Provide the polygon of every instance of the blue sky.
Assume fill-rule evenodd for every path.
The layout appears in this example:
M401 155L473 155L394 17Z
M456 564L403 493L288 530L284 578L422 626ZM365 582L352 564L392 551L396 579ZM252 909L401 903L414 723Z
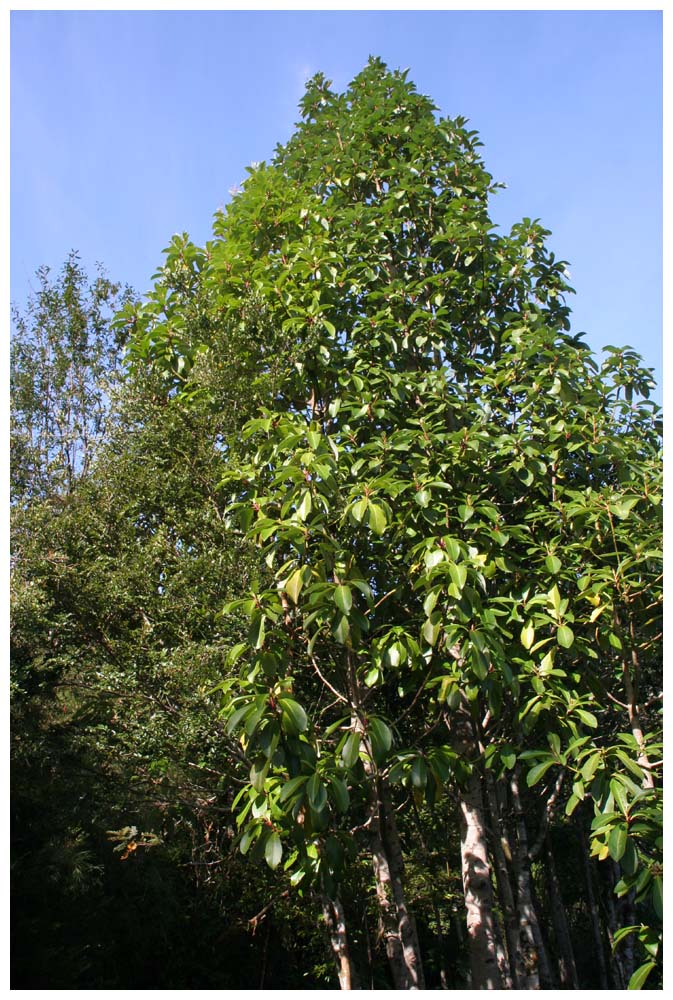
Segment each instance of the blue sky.
M199 243L208 239L213 212L228 202L230 189L244 178L247 163L270 158L276 144L290 137L306 77L320 69L342 90L373 53L395 68L407 67L419 90L431 96L443 115L465 115L480 133L487 170L509 186L492 203L491 216L504 229L523 216L539 218L552 233L550 244L557 256L570 261L574 331L586 331L590 346L631 344L662 377L662 17L659 11L203 12L20 12L11 14L11 300L23 304L38 265L59 266L73 247L87 266L102 260L111 277L146 291L172 233L186 231Z

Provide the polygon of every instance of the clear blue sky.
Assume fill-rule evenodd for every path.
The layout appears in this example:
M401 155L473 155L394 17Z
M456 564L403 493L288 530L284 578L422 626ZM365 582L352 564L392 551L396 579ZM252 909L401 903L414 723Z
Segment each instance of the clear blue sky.
M662 16L660 12L476 12L13 12L11 14L11 299L21 306L34 271L43 262L57 268L72 248L79 250L86 265L102 260L111 276L145 292L172 233L186 230L198 243L208 239L213 212L229 200L229 190L244 178L246 163L270 158L275 145L290 136L306 77L321 69L342 90L373 53L395 68L410 67L410 77L447 115L464 115L481 134L487 170L509 186L492 204L492 216L504 229L522 216L538 217L552 233L550 243L557 256L569 261L574 288L573 325L597 351L605 343L633 345L662 379Z

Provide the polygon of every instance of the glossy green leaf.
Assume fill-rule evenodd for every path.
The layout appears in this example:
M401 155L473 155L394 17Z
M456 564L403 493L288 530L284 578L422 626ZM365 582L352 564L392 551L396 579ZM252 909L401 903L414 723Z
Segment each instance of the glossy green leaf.
M648 961L637 968L632 975L629 981L628 988L630 990L638 990L642 988L650 974L657 964L652 961Z
M574 641L574 635L569 626L561 625L557 630L557 643L564 648L568 648L571 647Z
M334 602L343 614L347 615L351 609L353 602L352 592L349 586L345 585L340 585L336 587L334 594Z
M274 830L267 839L265 847L265 858L268 865L271 869L276 869L281 862L283 850L281 840L277 833Z
M352 768L359 758L359 753L361 737L359 732L353 732L348 735L342 750L342 758L347 768Z
M610 834L608 840L608 848L610 855L614 861L620 861L626 849L627 841L627 832L624 827L618 826L613 829Z
M290 597L295 605L298 603L298 598L303 586L303 569L299 568L287 580L284 588L286 592Z
M294 699L284 696L277 699L282 711L283 728L291 732L302 733L308 728L308 720L304 710Z
M528 773L526 778L528 787L531 787L537 783L556 762L552 759L540 763L532 768Z

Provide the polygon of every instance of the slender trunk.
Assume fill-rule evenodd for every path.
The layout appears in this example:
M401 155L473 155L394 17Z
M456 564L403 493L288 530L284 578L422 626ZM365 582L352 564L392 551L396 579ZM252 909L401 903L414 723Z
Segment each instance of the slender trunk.
M552 920L557 946L559 977L561 988L579 990L579 984L571 938L553 853L553 847L549 831L546 832L545 847L547 875L547 882Z
M386 943L386 950L396 989L424 989L424 977L419 944L415 924L407 904L403 880L403 860L395 818L386 790L381 779L374 774L372 784L369 824L372 856L381 920L381 931Z
M526 976L519 936L519 925L505 849L509 854L509 845L504 834L504 825L500 810L492 772L486 771L486 787L492 834L492 846L496 875L496 890L503 917L511 981L509 988L516 989L523 988Z
M497 963L501 979L501 988L505 990L511 990L513 987L512 975L510 969L509 959L504 941L502 921L498 913L494 907L493 914L495 945Z
M533 931L536 948L538 952L540 988L544 990L558 988L558 983L554 976L554 971L549 959L547 946L543 935L539 916L543 911L536 891L535 882L531 878L530 887L533 915L534 913Z
M607 970L601 926L594 888L592 868L584 831L579 815L576 826L578 837L586 890L586 898L590 919L594 944L594 952L597 961L600 985L601 989L605 990L609 989Z
M510 788L516 831L516 863L517 909L523 962L526 972L525 981L520 988L536 990L541 988L541 979L549 981L549 986L543 988L551 988L551 974L532 896L530 861L528 853L528 835L519 790L519 765L511 773Z
M461 862L472 982L472 989L501 989L502 985L497 953L491 876L480 774L475 763L460 799ZM453 716L451 729L453 746L465 759L474 761L479 753L471 719L466 713Z
M367 822L380 918L380 932L384 940L395 989L425 989L425 984L419 943L415 923L407 904L404 882L404 862L395 817L384 780L380 777L363 720L359 687L355 670L349 657L348 668L349 699L353 710L353 728L361 734L364 751L363 764L369 784L369 813Z
M359 984L355 968L352 962L346 929L345 914L339 897L332 899L323 894L321 902L323 913L337 970L340 989L345 990L359 989Z

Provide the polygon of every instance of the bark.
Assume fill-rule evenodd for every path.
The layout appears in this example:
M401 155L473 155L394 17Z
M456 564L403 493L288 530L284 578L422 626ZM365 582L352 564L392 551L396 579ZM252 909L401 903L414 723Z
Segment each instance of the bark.
M516 831L516 857L515 861L517 896L517 910L521 945L526 982L521 984L521 988L529 989L552 988L551 972L533 900L527 830L519 790L519 769L518 764L511 773L510 788Z
M472 989L501 989L502 985L497 952L490 864L488 854L487 835L480 775L475 765L466 786L461 793L460 807L461 860L472 982ZM453 720L452 739L455 749L468 759L474 759L477 754L477 745L471 721L467 715L460 715Z
M487 771L486 778L487 799L491 823L492 846L496 875L496 890L503 917L505 935L511 984L508 988L519 989L525 985L526 976L519 936L519 925L507 859L507 854L511 858L509 844L504 833L504 825L492 774Z
M404 863L395 816L385 783L379 773L363 720L359 687L353 664L348 660L348 678L349 698L353 713L353 728L361 734L364 749L363 764L369 785L369 806L367 822L380 918L380 933L384 940L395 989L425 989L425 983L420 948L414 919L407 902L404 884Z
M356 971L352 962L347 934L345 916L342 904L339 898L332 899L323 894L322 899L322 908L338 975L340 990L360 989L359 983Z
M606 990L610 988L609 986L600 918L595 896L592 867L584 830L578 816L577 823L577 830L585 884L587 905L591 924L594 947L594 952L598 965L600 988Z
M547 830L545 841L547 885L549 897L552 921L557 945L559 978L561 987L567 989L579 989L579 984L569 927L554 858L551 836Z
M382 780L375 774L372 779L369 822L371 852L376 884L376 890L381 920L380 924L394 983L396 989L424 989L424 977L419 944L414 921L407 904L403 880L403 859L394 814Z
M614 887L619 878L618 864L611 860L601 866L600 872L605 873L607 885L601 895L607 918L607 931L611 951L614 947L614 935L622 924L619 919L616 906L617 901L614 895ZM622 958L623 954L621 947L614 951L610 969L615 989L626 989L628 983Z

